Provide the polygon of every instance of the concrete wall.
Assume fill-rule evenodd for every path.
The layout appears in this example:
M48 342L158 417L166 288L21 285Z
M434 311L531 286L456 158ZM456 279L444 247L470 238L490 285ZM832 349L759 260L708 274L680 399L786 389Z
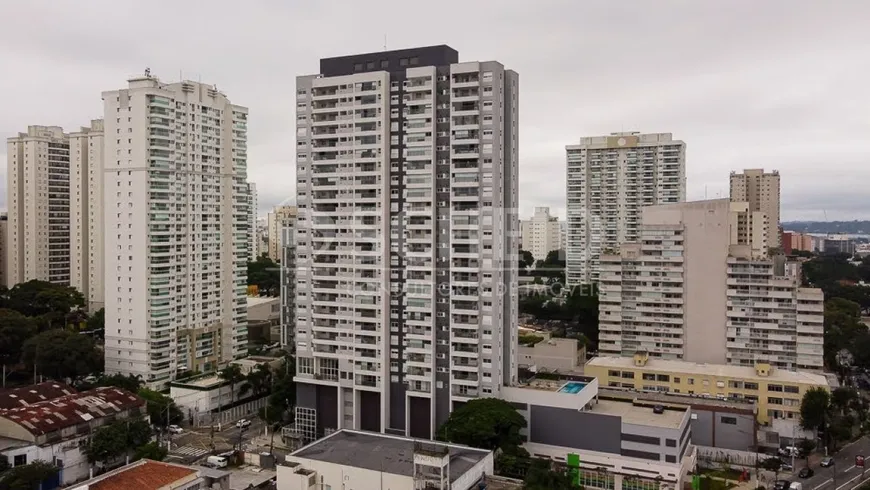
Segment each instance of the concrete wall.
M656 461L675 463L679 462L680 448L680 430L651 426L623 423L621 430L621 440L620 449L622 455L632 457Z
M744 451L755 445L755 439L754 435L755 425L754 415L748 414L701 410L694 410L692 414L692 441L695 445L712 447L731 450Z
M583 351L578 349L578 341L574 339L546 339L531 347L519 346L518 351L518 363L522 366L536 366L538 370L567 372L579 369L583 364L585 355Z
M529 442L554 446L567 447L606 453L620 454L620 436L622 424L620 417L545 406L531 405L527 415L529 438Z

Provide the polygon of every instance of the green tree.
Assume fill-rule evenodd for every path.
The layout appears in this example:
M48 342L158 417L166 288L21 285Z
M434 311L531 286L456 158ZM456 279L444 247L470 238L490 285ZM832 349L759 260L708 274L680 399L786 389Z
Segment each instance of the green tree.
M804 395L802 399L800 408L801 420L801 426L807 430L817 430L822 427L827 419L828 410L830 405L830 395L828 391L820 387L816 387L808 390Z
M110 375L102 375L95 384L96 386L115 387L123 389L132 393L137 393L144 383L140 377L118 373Z
M524 480L524 490L572 490L576 489L569 474L554 467L553 463L549 460L538 458L533 458L529 467Z
M83 450L90 463L104 462L104 463L112 461L126 455L132 449L141 447L150 442L151 430L149 423L140 417L131 417L131 418L116 420L105 426L98 428L92 435L88 444Z
M17 284L8 291L6 302L8 308L19 312L26 316L40 319L39 324L41 328L63 327L70 314L84 307L85 303L84 296L72 287L53 284L45 281L33 280Z
M88 336L61 329L56 329L43 332L25 342L23 349L23 360L27 366L36 368L37 372L52 379L77 378L101 370L103 365L102 351L96 348L93 339Z
M506 401L493 398L479 398L470 401L452 412L445 423L438 429L438 439L484 449L495 450L495 449L512 450L522 444L523 439L519 431L527 425L525 418L512 406Z
M519 260L518 267L520 275L525 275L529 267L535 264L534 258L531 252L526 250L521 249L518 254L519 256Z
M277 296L280 291L280 265L267 256L262 255L252 262L247 262L247 269L248 285L257 285L260 294L264 294L270 296Z
M797 443L797 448L800 454L800 457L804 459L806 467L809 467L809 457L813 451L815 449L816 445L815 441L808 439L802 439Z
M830 401L831 407L835 409L844 417L850 409L853 402L858 398L858 394L854 389L846 387L836 387L830 395Z
M180 423L184 418L184 414L170 397L153 390L142 387L137 390L138 396L146 401L147 411L152 424L164 428L170 425Z
M36 327L31 319L14 310L4 309L0 309L0 363L4 366L10 366L20 363L23 345L30 338L36 334Z
M763 469L774 472L774 480L778 480L778 476L783 464L782 460L777 457L769 457L761 461L760 467Z
M165 459L168 453L167 449L161 446L155 441L144 444L136 449L133 456L132 461L136 461L142 459L148 459L156 461L161 461Z
M225 381L229 384L231 395L231 403L235 403L235 385L245 379L245 376L242 374L240 366L236 364L229 364L218 372L218 377Z
M287 356L285 359L285 364L284 369L280 369L273 374L273 380L267 406L269 408L263 411L263 420L272 423L276 423L286 422L292 419L293 414L289 414L288 410L295 405L296 397L295 383L293 379L295 372L295 365L293 357Z
M40 483L52 477L58 473L59 469L53 464L41 460L37 460L28 464L16 466L0 474L0 489L7 490L37 490Z
M87 330L99 330L104 329L105 321L105 309L101 308L95 312L87 320Z

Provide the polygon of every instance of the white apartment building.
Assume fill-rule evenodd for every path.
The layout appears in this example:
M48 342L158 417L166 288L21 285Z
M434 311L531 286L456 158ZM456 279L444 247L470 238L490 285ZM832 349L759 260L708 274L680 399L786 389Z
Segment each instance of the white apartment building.
M70 284L84 295L90 311L96 311L104 306L104 293L103 282L104 276L103 259L104 234L103 223L103 144L104 140L103 121L98 119L91 121L91 127L82 127L80 131L69 135L70 175L70 215L69 219L70 249Z
M521 248L532 253L535 260L544 260L550 251L561 250L562 238L561 227L557 216L550 216L549 207L536 207L534 214L531 219L521 221Z
M761 233L750 234L752 215L746 203L733 203L728 198L648 207L643 209L639 240L622 244L619 253L601 255L600 300L600 353L604 356L630 356L639 351L648 352L651 357L703 363L753 365L757 361L792 370L821 368L822 299L820 290L799 288L794 264L783 265L775 270L792 272L789 279L777 277L773 265L784 261L768 259L765 251L753 238L762 242L767 238Z
M821 289L800 287L800 264L796 262L787 263L783 260L762 259L747 257L734 256L728 258L727 295L727 352L729 364L750 365L759 362L766 362L781 369L794 370L821 371L823 367L824 297Z
M6 278L7 276L7 242L6 244L8 229L8 218L7 213L0 213L0 286L6 286L7 282Z
M250 182L246 183L248 200L247 200L249 212L247 221L248 231L248 241L247 248L249 261L255 261L260 255L259 245L260 241L257 230L258 197L255 183Z
M295 345L297 357L297 428L308 441L335 428L396 432L429 439L454 406L479 396L499 397L502 386L516 380L518 215L518 75L497 62L459 62L458 52L444 45L321 59L319 75L297 77L297 277Z
M765 173L763 169L746 169L742 173L730 172L730 197L733 202L746 202L751 212L763 214L768 226L768 243L767 248L776 247L781 247L781 235L779 231L780 219L780 176L778 171ZM756 215L760 218L761 214Z
M7 287L34 279L65 285L70 285L70 196L69 173L70 169L69 138L62 128L55 126L29 126L27 132L7 139L7 208L8 212L7 235Z
M295 222L292 226L288 226L282 229L281 244L282 242L280 268L280 301L281 311L280 316L281 334L280 339L281 347L293 352L295 345L293 338L295 327L296 276L296 245Z
M247 206L246 171L247 109L233 104L213 86L195 82L164 83L147 73L129 80L127 88L103 93L105 141L104 149L105 275L105 372L141 375L151 387L163 387L183 370L209 371L245 353L247 346L246 312Z
M581 138L580 145L567 145L567 218L568 224L566 268L567 281L570 286L599 281L599 255L617 251L621 243L637 241L642 208L651 205L684 202L686 197L685 142L674 140L671 133L649 134L625 132L602 136Z
M268 236L268 255L272 260L277 262L281 260L281 245L282 230L286 228L295 226L298 212L296 206L283 205L275 207L272 212L269 212L267 216Z

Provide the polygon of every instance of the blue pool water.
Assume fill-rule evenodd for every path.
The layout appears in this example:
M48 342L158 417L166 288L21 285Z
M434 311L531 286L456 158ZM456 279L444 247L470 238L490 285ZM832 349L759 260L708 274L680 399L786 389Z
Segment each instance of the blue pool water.
M580 392L586 385L586 383L580 382L576 382L572 381L567 383L560 388L557 392L572 394L576 394Z

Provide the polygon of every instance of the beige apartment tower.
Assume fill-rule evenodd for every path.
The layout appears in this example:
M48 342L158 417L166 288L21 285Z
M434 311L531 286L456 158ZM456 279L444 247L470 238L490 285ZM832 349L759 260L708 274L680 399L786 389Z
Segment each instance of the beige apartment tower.
M70 219L69 223L70 243L70 284L84 295L90 311L96 311L104 306L103 267L103 164L103 119L92 120L90 127L82 127L79 132L70 134Z
M746 203L733 203L728 198L648 207L643 209L637 242L621 244L619 254L602 254L600 285L600 352L602 356L630 356L639 351L647 352L653 357L704 363L751 365L762 360L782 369L822 370L822 297L820 289L800 288L798 264L768 258L763 243L766 236L757 229L753 234L753 214Z
M536 207L532 218L520 221L521 235L521 248L531 253L535 260L544 260L550 251L560 250L562 245L562 229L558 217L550 215L550 209L547 207Z
M749 211L753 213L763 213L768 224L768 243L767 248L781 248L781 236L779 232L780 218L780 176L778 171L765 173L763 169L746 169L741 173L731 172L730 177L730 199L734 202L744 202L748 204ZM757 219L760 215L755 215L753 219Z
M281 247L282 229L295 227L298 210L296 206L285 206L276 206L267 216L268 236L268 256L274 261L279 262L281 259Z
M70 199L69 172L70 167L69 138L60 126L29 126L27 132L7 140L7 207L8 211L6 257L7 266L6 285L10 288L16 284L36 279L64 285L70 285Z

